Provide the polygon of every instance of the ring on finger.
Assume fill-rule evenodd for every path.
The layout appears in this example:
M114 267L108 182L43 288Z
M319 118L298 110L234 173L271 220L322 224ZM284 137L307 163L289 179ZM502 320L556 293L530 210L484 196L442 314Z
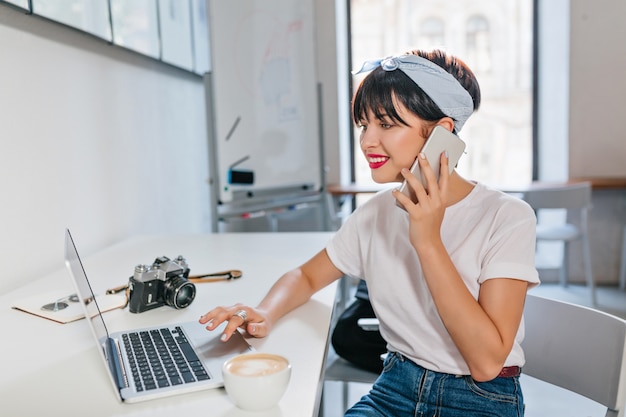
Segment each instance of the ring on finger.
M247 320L247 313L245 310L241 309L242 310L238 310L234 315L235 316L237 316L241 318L243 322L246 322Z

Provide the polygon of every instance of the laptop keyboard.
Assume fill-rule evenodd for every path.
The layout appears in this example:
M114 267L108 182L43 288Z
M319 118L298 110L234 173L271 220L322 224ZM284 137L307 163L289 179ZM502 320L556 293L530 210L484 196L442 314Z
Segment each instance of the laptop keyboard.
M166 328L137 332L132 332L122 335L122 341L130 363L132 376L137 391L143 391L211 379L179 326L173 330Z

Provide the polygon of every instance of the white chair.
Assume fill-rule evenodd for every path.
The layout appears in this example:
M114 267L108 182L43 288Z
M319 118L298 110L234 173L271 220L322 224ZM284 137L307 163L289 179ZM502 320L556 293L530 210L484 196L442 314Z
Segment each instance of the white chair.
M578 394L597 402L607 408L606 417L624 417L626 404L626 320L595 309L528 294L524 310L525 336L523 346L526 358L526 363L523 368L523 374ZM326 369L326 381L342 381L343 408L347 410L348 382L358 382L373 383L378 375L357 369L341 358L334 358ZM538 398L525 397L526 404L536 401L540 404L546 400Z
M559 270L560 283L567 286L570 244L575 241L580 241L582 245L582 260L585 279L590 291L592 305L595 306L596 302L595 282L593 277L590 248L588 236L588 212L591 208L591 182L581 182L550 187L538 187L524 192L523 198L531 207L537 211L544 209L566 209L568 218L565 224L546 224L538 223L536 232L537 242L546 241L560 241L564 243L563 257ZM571 222L570 218L575 210L578 211L579 217L577 224Z
M525 338L522 344L526 357L526 363L522 370L524 374L579 394L607 407L606 417L623 417L626 400L626 321L595 309L528 294L524 311L525 329ZM533 398L525 398L527 408Z
M349 391L349 382L373 384L379 374L365 370L354 365L337 355L329 343L327 354L327 364L325 370L323 381L332 381L341 383L341 390L342 412L348 409ZM339 283L339 296L336 303L334 315L337 319L347 306L358 281L350 277L344 276ZM320 408L319 417L323 417L324 413L324 396L322 392L322 398ZM378 330L378 325L372 326L360 326L365 330ZM337 323L333 319L333 326Z
M373 384L379 375L373 372L367 371L357 367L344 359L338 356L333 352L329 353L327 368L326 366L324 381L336 381L341 383L342 412L348 409L351 404L348 404L349 396L349 383L360 383ZM324 403L322 400L321 409L323 411ZM323 412L320 412L319 416L323 417Z

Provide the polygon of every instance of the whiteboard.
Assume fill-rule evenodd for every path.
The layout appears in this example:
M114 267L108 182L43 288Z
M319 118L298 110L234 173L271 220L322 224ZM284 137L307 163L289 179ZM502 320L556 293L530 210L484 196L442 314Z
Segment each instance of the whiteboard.
M278 193L288 190L320 190L322 185L322 170L318 110L318 93L315 67L314 14L313 0L211 0L209 4L212 75L212 96L214 113L215 133L213 147L215 154L212 159L216 166L220 204L274 191Z

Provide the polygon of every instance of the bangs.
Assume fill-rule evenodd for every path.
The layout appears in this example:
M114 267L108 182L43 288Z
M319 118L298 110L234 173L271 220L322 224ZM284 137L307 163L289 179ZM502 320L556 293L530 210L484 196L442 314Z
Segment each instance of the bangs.
M428 121L436 121L446 116L425 92L405 74L400 70L386 71L379 67L366 76L356 91L353 102L352 115L355 124L367 119L370 112L379 120L387 118L394 122L409 126L400 116L396 106L400 104L419 117Z
M353 103L353 117L355 124L367 119L370 112L375 115L376 119L380 120L386 117L395 122L408 125L399 115L394 102L399 99L395 89L396 82L393 81L394 73L400 71L386 72L380 68L377 68L363 80L356 93Z

